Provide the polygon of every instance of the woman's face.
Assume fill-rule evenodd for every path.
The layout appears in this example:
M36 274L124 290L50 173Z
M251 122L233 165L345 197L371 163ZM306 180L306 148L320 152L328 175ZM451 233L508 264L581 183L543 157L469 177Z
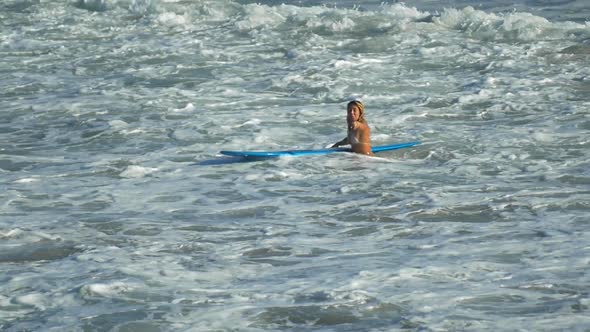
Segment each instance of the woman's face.
M348 107L347 112L347 117L349 121L358 121L360 117L361 113L361 109L356 104L352 104Z

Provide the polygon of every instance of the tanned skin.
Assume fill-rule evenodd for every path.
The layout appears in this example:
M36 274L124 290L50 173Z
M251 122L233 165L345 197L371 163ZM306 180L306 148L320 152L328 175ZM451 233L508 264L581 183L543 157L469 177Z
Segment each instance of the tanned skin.
M346 138L332 145L332 148L350 144L353 152L372 156L370 140L370 129L364 117L364 105L359 101L354 100L347 105L347 114L348 134Z

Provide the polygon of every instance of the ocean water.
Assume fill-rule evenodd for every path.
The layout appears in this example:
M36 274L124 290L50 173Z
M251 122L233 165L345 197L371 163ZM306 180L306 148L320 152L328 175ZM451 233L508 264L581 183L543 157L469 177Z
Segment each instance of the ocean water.
M2 0L0 12L0 331L590 331L590 22L590 4L586 1L410 1L404 3L375 1L83 0ZM346 136L345 105L352 97L364 100L374 146L417 140L423 145L370 157L344 154L247 162L219 155L219 150L271 150L323 148Z

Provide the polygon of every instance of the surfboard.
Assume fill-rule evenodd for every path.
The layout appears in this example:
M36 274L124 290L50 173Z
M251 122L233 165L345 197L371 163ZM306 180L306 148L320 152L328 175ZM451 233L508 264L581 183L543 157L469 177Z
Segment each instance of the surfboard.
M250 159L260 159L275 158L287 156L299 156L322 155L339 152L352 152L352 148L330 148L326 149L296 150L272 151L220 151L221 154L229 156L240 157ZM422 142L414 141L390 145L374 146L372 148L372 152L375 153L394 150L416 146Z

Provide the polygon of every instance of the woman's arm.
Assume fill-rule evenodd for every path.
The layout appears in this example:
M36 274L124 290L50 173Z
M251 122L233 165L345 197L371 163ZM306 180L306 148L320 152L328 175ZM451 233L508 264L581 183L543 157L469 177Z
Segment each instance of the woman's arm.
M333 145L332 144L331 148L335 148L340 146L349 144L348 139L348 137L344 138L343 140L339 141Z

